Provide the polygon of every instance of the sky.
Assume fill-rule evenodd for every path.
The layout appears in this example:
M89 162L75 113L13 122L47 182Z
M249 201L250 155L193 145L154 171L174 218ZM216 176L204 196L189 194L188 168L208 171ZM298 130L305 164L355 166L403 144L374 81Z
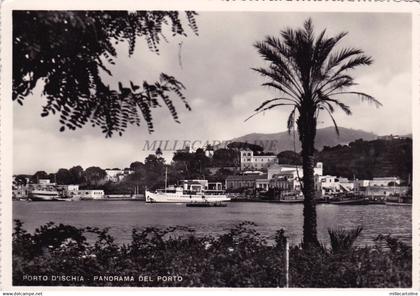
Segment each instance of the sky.
M372 132L379 135L411 133L411 18L410 14L358 13L311 13L251 12L199 12L197 19L199 30L198 37L189 29L187 38L167 36L168 42L161 43L159 56L149 51L143 39L138 41L135 53L129 58L127 44L119 44L116 64L110 68L114 76L105 79L113 86L119 81L127 84L131 80L140 84L143 80L155 81L161 72L173 75L187 87L185 93L193 111L186 110L181 102L174 97L181 124L174 122L168 110L163 108L153 110L155 133L149 134L146 127L130 127L122 137L105 138L99 129L88 127L74 131L59 132L60 127L57 116L40 117L41 107L46 101L41 95L42 83L38 84L33 94L26 98L23 107L14 102L14 160L14 174L32 174L40 170L55 172L60 168L99 166L103 168L124 168L134 161L143 161L148 154L153 153L150 148L153 141L168 141L168 150L163 153L168 162L174 153L169 147L181 148L183 141L195 141L195 149L201 145L230 139L251 133L273 133L285 131L287 118L291 110L287 108L273 109L244 122L262 102L277 95L275 91L260 86L265 80L250 68L264 66L264 62L253 45L257 41L262 41L266 35L279 35L280 31L288 27L294 28L301 27L305 19L311 16L317 33L326 28L328 37L344 31L349 33L337 48L355 46L374 58L374 63L368 67L363 67L353 72L358 84L356 88L377 98L383 105L380 109L361 101L356 97L346 97L342 100L352 108L353 116L348 116L338 110L334 115L339 126ZM332 121L326 116L320 116L318 127L332 126Z

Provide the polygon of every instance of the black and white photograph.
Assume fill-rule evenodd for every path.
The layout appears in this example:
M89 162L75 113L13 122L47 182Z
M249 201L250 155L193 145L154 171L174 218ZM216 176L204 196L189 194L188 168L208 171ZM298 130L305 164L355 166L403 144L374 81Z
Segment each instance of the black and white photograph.
M12 11L12 87L10 100L13 105L13 176L11 196L2 196L12 203L12 253L12 286L273 288L414 288L418 280L413 278L413 162L413 13L404 12L252 11L162 10L16 10Z

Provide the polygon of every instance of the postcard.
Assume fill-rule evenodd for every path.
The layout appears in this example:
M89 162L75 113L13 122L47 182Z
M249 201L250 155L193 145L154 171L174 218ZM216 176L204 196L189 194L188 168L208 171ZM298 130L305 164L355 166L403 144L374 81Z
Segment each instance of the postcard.
M287 291L348 288L370 293L417 295L419 284L419 208L418 151L419 105L419 2L375 2L223 1L101 2L48 2L6 1L2 3L1 160L1 287L6 291L98 290L136 288L268 288L264 291Z

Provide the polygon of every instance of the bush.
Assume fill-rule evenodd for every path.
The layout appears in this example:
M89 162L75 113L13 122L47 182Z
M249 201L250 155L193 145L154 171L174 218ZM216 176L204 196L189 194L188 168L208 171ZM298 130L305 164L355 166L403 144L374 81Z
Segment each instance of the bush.
M87 228L78 228L67 225L49 223L41 227L31 234L24 230L21 222L17 220L13 236L13 285L40 285L125 286L240 287L285 287L284 247L287 239L283 230L276 232L273 242L257 233L252 222L243 222L223 234L216 236L197 236L193 229L178 226L161 229L150 227L141 230L133 229L131 243L118 245L107 229ZM324 247L316 250L306 251L299 246L292 247L290 251L290 287L411 287L411 248L389 236L379 236L375 246L360 248L349 247L346 251L337 252ZM135 280L99 280L94 276L132 276ZM158 281L159 276L182 276L182 280ZM25 275L34 275L47 276L41 280L28 279ZM77 281L60 278L64 275L77 277Z
M361 226L351 230L329 230L331 245L330 250L324 247L314 250L304 250L299 247L292 248L290 254L290 264L292 285L296 287L315 287L360 288L364 287L377 288L411 287L412 255L412 248L392 237L379 235L375 240L377 244L373 246L357 247L353 247L353 244L362 231Z

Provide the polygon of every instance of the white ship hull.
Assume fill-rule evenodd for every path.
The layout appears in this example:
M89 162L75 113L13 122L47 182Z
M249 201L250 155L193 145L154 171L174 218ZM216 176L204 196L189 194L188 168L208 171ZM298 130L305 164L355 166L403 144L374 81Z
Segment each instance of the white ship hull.
M179 203L202 202L226 202L232 200L224 194L208 194L204 193L200 194L190 194L192 195L176 193L160 192L153 193L153 192L146 191L145 193L146 203Z
M55 201L59 199L59 193L56 191L37 190L32 190L34 191L30 192L29 197L32 201Z

